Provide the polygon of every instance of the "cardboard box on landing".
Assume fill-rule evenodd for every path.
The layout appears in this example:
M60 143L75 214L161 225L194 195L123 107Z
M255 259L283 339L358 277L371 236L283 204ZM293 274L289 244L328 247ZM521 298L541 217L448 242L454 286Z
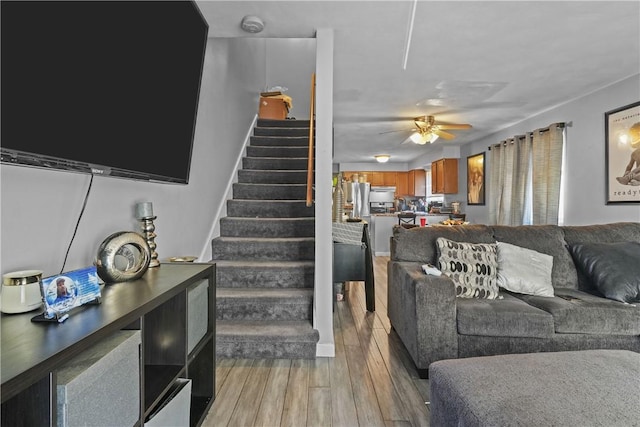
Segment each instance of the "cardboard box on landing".
M288 112L292 106L291 97L283 94L279 91L275 91L273 92L264 92L259 95L261 95L259 105L259 118L264 119L272 119L283 120L287 118Z

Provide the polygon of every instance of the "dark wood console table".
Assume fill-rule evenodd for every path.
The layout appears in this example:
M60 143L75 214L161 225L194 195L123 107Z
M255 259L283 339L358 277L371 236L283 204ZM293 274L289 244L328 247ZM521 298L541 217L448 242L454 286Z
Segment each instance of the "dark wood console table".
M31 319L38 311L21 314L3 314L0 319L1 337L1 426L56 426L58 421L56 411L56 371L68 360L88 349L115 332L122 330L140 330L142 339L140 358L140 419L137 425L144 425L145 419L165 396L177 378L189 378L192 383L190 414L191 425L196 426L202 423L215 397L215 264L169 263L150 269L138 280L107 285L102 288L102 304L84 306L74 310L63 324L32 323ZM203 282L208 283L206 323L206 332L198 342L188 343L190 329L189 292L197 286L204 288Z
M374 281L372 251L367 223L364 223L362 229L361 245L356 245L347 243L333 242L333 282L338 283L348 281L365 281L365 287L366 309L370 312L375 312L375 283Z

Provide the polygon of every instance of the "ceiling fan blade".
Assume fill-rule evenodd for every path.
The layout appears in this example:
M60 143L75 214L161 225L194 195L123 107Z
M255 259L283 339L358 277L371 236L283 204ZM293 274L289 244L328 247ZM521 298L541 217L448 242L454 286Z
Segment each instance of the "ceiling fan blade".
M468 129L473 127L469 124L458 124L442 123L436 122L435 124L437 125L439 129Z
M400 132L406 132L413 131L416 129L410 129L394 130L382 132L378 133L379 135L391 133Z
M455 135L452 134L438 129L433 129L433 133L437 134L440 137L444 139L450 140L455 138Z
M340 117L340 121L349 123L353 122L368 123L374 123L387 122L391 123L396 122L408 121L412 119L411 117L385 116L378 116L374 115L366 116L360 114L356 114L352 115L348 114Z

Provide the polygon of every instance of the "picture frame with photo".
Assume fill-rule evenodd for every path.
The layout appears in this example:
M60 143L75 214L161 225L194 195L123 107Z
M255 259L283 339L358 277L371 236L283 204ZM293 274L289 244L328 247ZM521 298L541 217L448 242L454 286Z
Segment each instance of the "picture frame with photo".
M605 166L606 188L606 204L640 203L640 101L639 101L605 113Z
M31 319L34 322L54 322L63 323L69 316L69 312L74 309L82 306L86 304L99 304L101 301L101 295L100 280L95 266L91 266L86 268L75 270L44 278L40 281L40 290L45 311Z
M485 152L484 152L467 157L467 205L485 205Z

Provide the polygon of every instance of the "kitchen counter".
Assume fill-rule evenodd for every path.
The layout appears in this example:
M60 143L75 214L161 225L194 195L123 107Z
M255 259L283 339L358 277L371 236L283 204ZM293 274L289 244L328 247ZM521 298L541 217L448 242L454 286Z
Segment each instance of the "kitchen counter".
M419 211L415 211L416 216L444 216L449 217L449 214L445 213L430 213ZM371 215L373 216L388 216L397 217L398 213L397 212L395 213L375 213ZM404 211L401 213L409 213L408 211Z
M382 214L371 214L369 225L370 230L371 242L374 256L390 256L390 241L393 231L393 226L398 224L398 213L386 213ZM419 217L426 217L427 225L432 224L436 224L449 219L449 214L434 214L420 211L416 212L416 223L419 224Z
M373 254L375 256L390 256L390 238L392 234L393 226L398 224L397 214L372 214L370 222L370 235L372 240Z

